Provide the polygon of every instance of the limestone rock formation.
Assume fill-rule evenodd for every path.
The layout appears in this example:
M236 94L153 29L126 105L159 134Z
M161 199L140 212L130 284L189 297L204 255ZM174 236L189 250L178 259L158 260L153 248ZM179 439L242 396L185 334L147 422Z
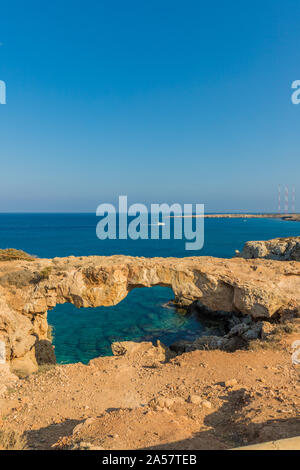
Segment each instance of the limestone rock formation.
M252 241L246 242L242 251L237 253L237 256L247 259L263 258L268 259L285 261L292 260L296 261L300 261L300 237L291 237L289 238L279 238L271 240L263 241Z
M161 362L166 362L176 355L168 348L159 341L158 340L155 346L150 342L140 342L140 343L129 341L125 341L123 342L118 342L112 343L111 348L114 356L126 356L135 363L140 364L142 363L144 367L145 366L152 367Z
M171 258L137 258L126 256L103 257L99 256L77 257L70 256L66 258L6 261L0 262L0 340L5 343L7 361L11 364L12 370L25 368L29 372L34 371L39 363L55 362L55 357L51 343L48 337L47 311L59 304L70 302L79 307L90 307L116 305L134 288L147 287L158 285L172 287L176 301L183 305L188 305L195 301L213 311L235 312L256 319L269 319L274 316L298 311L300 306L300 264L294 261L282 263L265 259L247 260L241 258L223 259L209 257Z
M180 340L174 343L169 348L177 353L190 352L190 351L207 349L212 350L218 349L228 351L233 351L240 347L246 346L247 342L260 338L262 339L266 337L264 326L266 322L249 320L249 316L237 318L234 314L232 319L236 319L236 323L232 326L227 334L222 337L218 336L202 336L194 340Z

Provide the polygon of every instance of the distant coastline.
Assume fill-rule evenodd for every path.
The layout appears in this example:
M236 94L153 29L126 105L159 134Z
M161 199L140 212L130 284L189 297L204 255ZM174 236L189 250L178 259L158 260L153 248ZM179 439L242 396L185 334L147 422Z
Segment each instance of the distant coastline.
M196 218L237 218L241 219L240 218L244 219L249 218L273 218L285 220L290 221L300 221L300 214L297 213L293 214L280 214L276 213L272 214L268 213L262 214L241 214L237 213L229 214L223 213L225 214L209 214L199 215L174 215L169 217L176 218L176 217L185 218L191 218L189 217Z

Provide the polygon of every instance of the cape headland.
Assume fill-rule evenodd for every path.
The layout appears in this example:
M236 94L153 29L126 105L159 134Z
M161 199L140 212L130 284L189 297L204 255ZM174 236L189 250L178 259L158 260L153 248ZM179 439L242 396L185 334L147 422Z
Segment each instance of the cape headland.
M188 217L197 218L239 218L246 219L261 218L265 218L280 219L288 221L300 221L300 214L296 213L287 214L275 213L251 213L253 214L245 213L225 213L213 214L207 213L203 215L197 214L199 215L175 215L171 217L175 217L190 218Z

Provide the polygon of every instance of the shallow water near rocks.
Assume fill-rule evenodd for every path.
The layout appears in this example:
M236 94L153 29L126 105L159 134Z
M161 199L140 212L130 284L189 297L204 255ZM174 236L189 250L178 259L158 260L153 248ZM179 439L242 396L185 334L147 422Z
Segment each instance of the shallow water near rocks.
M102 255L120 254L150 257L158 256L167 257L202 256L232 257L236 249L241 250L245 242L251 240L264 240L279 237L296 236L300 235L300 222L289 222L276 219L205 219L205 239L204 248L199 251L185 251L185 240L114 240L100 241L96 236L96 225L99 220L94 214L0 214L0 248L18 248L40 257ZM173 308L163 306L174 297L171 288L159 287L135 289L117 306L81 309L69 304L59 305L48 313L48 321L53 327L55 349L58 362L69 363L80 361L86 363L94 357L111 354L110 344L115 341L129 340L140 341L144 340L153 341L159 339L167 345L180 339L193 339L201 335L214 334L218 333L217 325L206 322L195 314L185 315Z
M151 288L142 288L131 291L125 299L116 306L78 309L72 304L59 305L49 313L48 318L50 324L54 325L54 340L56 356L60 362L64 363L81 361L85 363L95 357L102 355L111 355L111 343L118 341L154 341L159 340L168 345L180 339L193 339L204 334L221 334L220 330L217 325L210 322L199 321L197 313L184 314L182 310L178 310L174 307L165 306L166 302L173 298L173 293L171 289L164 287L156 286Z

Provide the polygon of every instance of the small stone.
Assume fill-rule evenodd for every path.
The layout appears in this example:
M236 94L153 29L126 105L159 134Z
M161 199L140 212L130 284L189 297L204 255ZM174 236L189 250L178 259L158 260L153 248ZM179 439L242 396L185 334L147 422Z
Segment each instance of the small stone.
M203 402L201 403L203 407L210 409L212 408L212 405L210 401L206 400L203 400L205 401L201 401Z
M91 443L82 441L82 442L79 443L80 450L81 449L89 449L91 445Z
M174 403L181 404L183 404L185 402L184 398L177 396L179 397L176 397L172 400L174 400Z
M167 408L173 407L171 406L174 404L174 400L169 398L166 398L164 401L164 406Z
M264 321L262 322L261 337L263 339L265 339L270 335L271 335L274 329L274 325L271 324L271 323Z
M91 418L87 418L84 423L84 424L89 425L93 424L96 420L94 417L89 417Z
M188 399L188 402L194 404L200 405L202 401L201 397L196 395L190 395Z
M156 399L156 405L157 405L162 408L165 407L165 398L161 397L160 397Z
M230 388L228 387L232 387L234 386L238 384L236 383L238 383L236 379L233 379L225 381L225 387Z

